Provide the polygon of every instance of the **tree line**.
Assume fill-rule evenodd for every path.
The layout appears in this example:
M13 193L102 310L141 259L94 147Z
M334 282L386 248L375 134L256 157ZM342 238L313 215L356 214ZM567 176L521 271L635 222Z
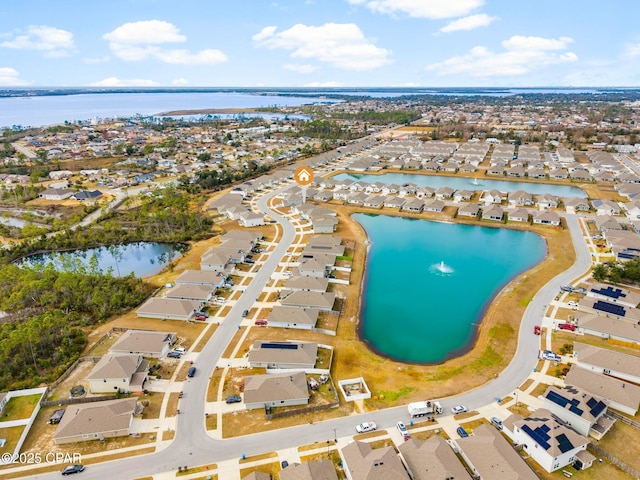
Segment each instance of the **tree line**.
M605 281L616 284L624 282L629 283L635 283L640 282L640 257L623 262L609 262L597 265L593 268L592 275L595 280L600 282Z

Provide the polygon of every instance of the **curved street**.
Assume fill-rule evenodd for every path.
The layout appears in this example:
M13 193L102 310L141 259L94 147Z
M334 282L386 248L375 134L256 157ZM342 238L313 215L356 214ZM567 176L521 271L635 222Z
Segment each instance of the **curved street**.
M115 478L137 478L165 472L176 472L179 466L194 466L284 449L354 435L354 424L374 420L380 428L393 427L398 420L407 420L409 416L404 406L289 428L220 440L211 438L205 430L204 415L208 380L215 366L240 325L242 311L251 307L294 240L296 230L290 221L267 206L267 199L291 186L285 186L258 199L257 206L281 225L282 237L257 274L197 358L195 365L198 369L195 377L185 382L178 417L175 439L164 449L153 454L138 456L92 465L83 473L83 478L92 479ZM540 323L550 302L555 298L561 285L568 283L585 273L591 267L591 256L582 234L577 215L565 215L576 253L576 261L573 266L550 281L534 296L523 316L516 354L506 369L494 380L472 391L441 400L446 414L454 404L463 404L473 409L495 402L497 397L509 395L527 379L537 362L540 337L533 334L533 326ZM57 472L33 478L55 478Z

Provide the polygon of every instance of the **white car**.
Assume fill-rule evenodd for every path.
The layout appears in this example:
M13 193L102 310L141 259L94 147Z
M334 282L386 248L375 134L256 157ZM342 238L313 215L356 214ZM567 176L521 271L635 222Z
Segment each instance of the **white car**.
M568 304L568 306L573 307L578 307L578 302L574 301L569 301Z
M186 353L186 349L182 347L177 347L173 349L172 352L179 353L177 354L184 355Z
M356 426L355 428L358 433L364 433L376 430L377 426L375 422L365 422Z
M398 421L396 425L399 431L403 437L406 436L410 435L409 434L408 430L405 425L402 421Z
M451 410L454 415L456 414L460 414L466 412L467 412L467 408L465 406L461 405L456 405L458 406L454 406Z

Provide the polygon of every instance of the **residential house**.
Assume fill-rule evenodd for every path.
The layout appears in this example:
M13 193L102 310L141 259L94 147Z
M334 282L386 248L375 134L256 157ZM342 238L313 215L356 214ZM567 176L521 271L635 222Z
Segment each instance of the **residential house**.
M592 298L598 299L627 306L633 308L637 307L640 303L640 294L637 293L625 288L622 288L608 284L596 282L591 282L587 288L586 296Z
M240 480L272 480L271 474L264 472L258 471L256 470L241 478L243 479Z
M203 270L185 270L175 279L174 283L177 285L183 284L200 285L218 288L222 288L227 277L224 273L215 271Z
M248 358L251 368L282 369L294 369L308 371L314 368L317 360L318 350L318 344L313 342L291 341L284 341L280 342L263 340L256 340L249 352Z
M442 437L436 435L431 437L425 441L412 438L405 442L400 444L398 448L406 465L410 475L413 480L452 479L459 480L471 480L471 477L446 440Z
M518 222L529 222L529 211L524 208L517 208L508 211L508 220Z
M247 410L269 407L279 407L303 405L308 404L309 398L309 394L305 372L301 371L292 373L280 374L254 375L245 377L244 382L244 401Z
M291 328L308 330L312 330L316 326L319 316L320 310L315 308L306 308L283 306L276 305L272 309L268 316L268 324L272 327Z
M373 449L369 443L358 441L353 441L340 450L341 456L344 460L345 464L345 473L348 480L411 480L401 461L395 451L394 447L390 446Z
M456 440L462 458L468 465L473 475L482 480L514 479L523 480L538 480L538 477L521 456L513 449L511 445L496 428L488 425L481 425L474 429L473 435Z
M554 209L558 207L558 198L550 194L544 194L537 197L537 204L539 209L541 210Z
M183 320L188 321L194 316L196 311L201 307L201 302L192 300L188 300L170 299L153 297L149 299L140 307L136 311L137 317L154 318L165 320Z
M640 357L577 342L574 342L574 358L577 366L601 374L610 376L626 382L640 384Z
M326 292L328 287L329 279L322 277L300 276L292 276L284 283L283 292L290 291L303 291Z
M314 461L307 461L300 464L296 463L291 464L279 472L280 480L339 480L333 464L329 459L322 459Z
M162 332L156 331L134 330L133 329L124 331L108 351L113 354L133 354L153 358L164 358L168 352L170 347L175 343L177 337L175 332Z
M212 297L214 293L214 287L204 285L182 284L176 284L176 286L166 291L165 298L185 300L192 300L197 301L203 304L207 303Z
M605 199L595 199L591 201L593 207L596 211L596 215L610 215L608 216L616 215L620 215L622 211L620 206L615 202Z
M522 190L517 190L517 191L510 193L508 197L508 202L510 207L514 207L531 206L534 204L533 195Z
M477 218L480 212L480 208L478 205L474 204L465 204L459 208L457 213L459 217L460 216L468 217Z
M401 209L405 202L406 201L402 198L398 197L390 197L385 199L384 203L384 207L388 208L392 208Z
M613 377L588 370L572 364L571 369L565 377L565 385L570 385L591 395L604 399L607 403L609 408L620 411L628 415L633 416L637 414L640 403L640 386Z
M498 205L492 204L482 210L482 219L485 220L498 221L502 221L504 214L504 210Z
M424 211L435 212L439 213L443 211L445 204L443 201L439 200L431 200L433 201L429 201L424 204Z
M546 211L537 211L533 213L533 223L538 224L556 226L560 226L560 217L557 212L548 210Z
M576 312L575 316L578 327L578 333L591 335L606 339L610 339L627 344L640 346L640 326L636 319L628 319L619 315L613 317L588 313Z
M462 189L464 190L458 190L454 193L453 198L454 202L459 203L463 202L464 201L470 201L474 195L474 191L466 190Z
M589 203L587 199L583 198L578 198L574 197L572 198L564 198L563 201L564 206L567 213L588 212L591 208Z
M323 311L331 311L335 302L336 296L335 292L325 292L303 291L294 291L285 298L281 299L280 303L284 306L307 308L314 308Z
M139 409L136 398L121 399L68 406L53 435L53 439L56 445L124 436L129 435L134 413Z
M94 202L103 195L101 191L97 190L84 190L79 192L74 193L70 198L79 201L89 203Z
M485 193L482 198L484 202L486 205L495 204L499 204L501 203L503 199L503 195L500 191L493 189Z
M46 200L53 201L61 201L71 197L74 193L74 191L69 189L52 188L42 191L38 196Z
M251 211L247 211L240 214L238 220L241 226L249 228L250 227L260 226L265 224L264 217L263 215Z
M421 199L415 198L411 198L403 203L401 210L406 212L415 213L420 213L424 210L425 204Z
M551 413L560 419L577 432L585 436L593 435L599 438L600 436L595 428L600 419L606 414L607 408L607 404L601 399L575 388L567 387L563 389L553 386L549 386L542 397L543 402L542 407L551 411Z
M147 378L149 367L149 362L143 359L142 355L136 354L106 354L98 362L91 371L87 377L91 393L122 393L141 392L144 388Z
M541 466L549 473L553 472L568 465L572 465L575 461L579 452L586 450L590 440L580 434L558 422L548 409L538 409L530 414L530 416L514 423L513 439Z

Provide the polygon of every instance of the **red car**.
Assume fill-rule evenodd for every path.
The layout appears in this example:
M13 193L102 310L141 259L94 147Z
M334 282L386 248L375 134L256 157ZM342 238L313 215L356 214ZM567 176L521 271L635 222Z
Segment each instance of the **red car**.
M540 335L541 333L541 327L539 325L535 325L534 328L534 334L536 335Z
M264 326L266 326L268 322L267 320L263 319L259 319L255 321L255 325Z
M576 330L576 326L574 324L568 323L562 323L558 325L559 330L560 329L565 330L575 331Z
M205 315L201 314L196 314L195 317L196 320L200 321L204 321L208 318Z

